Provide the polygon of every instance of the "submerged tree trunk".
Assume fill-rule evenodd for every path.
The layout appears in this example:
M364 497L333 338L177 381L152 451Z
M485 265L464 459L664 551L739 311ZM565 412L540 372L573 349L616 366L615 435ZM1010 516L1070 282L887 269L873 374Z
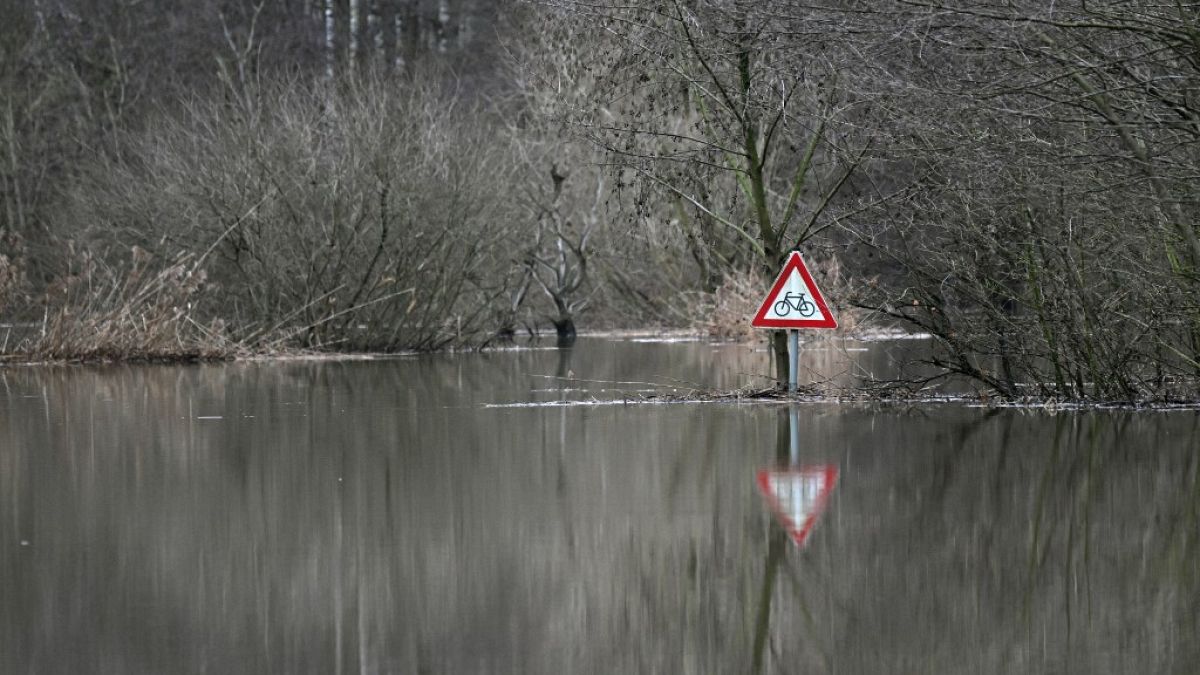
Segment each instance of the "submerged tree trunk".
M552 320L556 330L557 338L557 345L561 347L572 345L575 341L577 336L576 329L572 314L570 309L564 300L558 296L554 296L553 299L558 311L558 317Z
M557 336L557 345L561 347L573 345L577 337L576 328L573 319L568 316L553 320Z
M786 387L789 376L789 360L786 330L773 330L771 333L771 348L775 363L775 378L779 387Z

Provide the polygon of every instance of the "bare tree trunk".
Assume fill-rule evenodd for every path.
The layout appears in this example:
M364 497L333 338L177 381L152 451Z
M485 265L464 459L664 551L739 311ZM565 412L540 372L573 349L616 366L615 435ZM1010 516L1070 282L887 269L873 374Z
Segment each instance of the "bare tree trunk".
M333 78L336 67L336 52L334 24L334 4L336 0L321 0L320 4L322 35L322 51L326 74L327 78Z
M334 55L335 69L338 74L345 74L350 68L350 53L351 31L350 21L351 11L350 0L330 0L333 4L333 49Z
M555 326L558 346L569 346L575 342L577 333L571 310L567 306L563 299L557 296L553 298L558 314L557 318L552 320L553 325Z
M397 23L396 0L375 0L378 11L380 24L378 29L382 32L382 48L383 68L384 72L390 72L395 68L397 55L396 51L397 43Z
M435 21L436 49L438 53L446 53L448 45L449 33L448 29L450 24L451 14L449 0L438 0L438 7Z
M406 66L411 67L419 50L419 43L421 36L421 0L406 0L403 15L403 42L402 47Z
M789 380L789 359L787 341L787 330L772 330L770 339L772 352L775 363L775 377L779 387L786 387Z
M455 50L462 50L470 41L474 33L474 28L473 24L478 13L477 0L462 0L459 4L456 21L457 29L456 27Z
M360 72L365 72L366 67L375 48L372 28L373 0L354 0L353 23L352 28L354 33L353 48L355 61Z

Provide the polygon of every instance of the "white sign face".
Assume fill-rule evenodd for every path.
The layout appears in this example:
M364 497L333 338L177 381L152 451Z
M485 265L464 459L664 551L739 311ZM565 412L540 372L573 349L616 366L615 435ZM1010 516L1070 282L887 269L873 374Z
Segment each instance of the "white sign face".
M783 269L752 320L752 326L766 328L837 328L837 323L830 311L827 304L798 252L794 251L789 254Z
M798 269L791 269L782 286L776 296L776 301L769 304L763 318L770 320L788 320L820 318L819 310L807 285L802 278Z

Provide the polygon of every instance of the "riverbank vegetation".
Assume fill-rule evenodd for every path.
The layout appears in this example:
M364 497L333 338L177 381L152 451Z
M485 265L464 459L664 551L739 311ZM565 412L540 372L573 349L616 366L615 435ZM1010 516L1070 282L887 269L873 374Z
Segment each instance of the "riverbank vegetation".
M487 345L545 332L569 342L577 327L685 326L754 339L740 313L789 250L802 249L839 313L873 323L886 321L934 336L933 377L966 376L1003 399L1170 401L1200 398L1200 246L1194 178L1200 166L1200 20L1185 8L1118 3L838 2L820 9L788 1L676 0L657 3L374 0L170 2L151 8L118 0L7 3L0 39L0 349L8 359L220 358L281 350L389 351Z

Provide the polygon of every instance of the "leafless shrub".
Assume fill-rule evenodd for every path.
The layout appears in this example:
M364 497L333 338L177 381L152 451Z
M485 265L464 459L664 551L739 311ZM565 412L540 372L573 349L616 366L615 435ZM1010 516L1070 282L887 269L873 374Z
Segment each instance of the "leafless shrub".
M945 372L967 375L1002 396L1134 401L1196 397L1199 370L1200 244L1197 239L1193 178L1197 167L1195 114L1182 102L1200 78L1194 59L1184 56L1177 36L1197 29L1195 15L1172 8L1129 5L934 2L890 5L874 18L892 22L892 34L922 45L921 58L891 62L899 83L887 96L899 112L883 151L919 177L920 191L845 227L871 255L880 284L860 287L858 303L910 323L935 336L938 348L931 360Z
M91 187L77 194L73 215L94 238L115 231L121 239L170 257L185 252L207 256L206 268L220 284L210 298L238 340L250 344L360 350L428 349L473 338L503 292L503 250L509 235L505 196L504 140L492 134L483 111L433 87L399 87L375 79L340 83L296 84L231 90L227 98L194 102L179 116L164 118L130 148L124 160L101 167Z
M596 245L603 252L596 257L596 276L600 280L591 312L594 319L622 325L684 327L693 325L695 315L693 303L707 295L702 271L695 262L688 239L671 223L657 218L633 218L610 228L603 239Z

